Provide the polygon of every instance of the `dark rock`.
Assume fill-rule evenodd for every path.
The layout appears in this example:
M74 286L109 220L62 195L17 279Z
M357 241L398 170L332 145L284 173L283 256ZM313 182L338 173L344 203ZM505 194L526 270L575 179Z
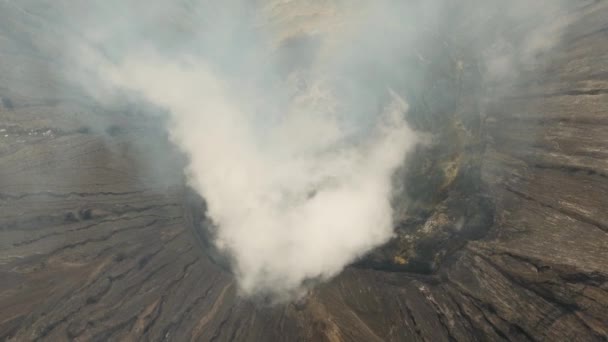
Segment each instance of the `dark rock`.
M1 102L4 108L11 110L15 108L15 107L12 100L10 98L6 97L0 97Z

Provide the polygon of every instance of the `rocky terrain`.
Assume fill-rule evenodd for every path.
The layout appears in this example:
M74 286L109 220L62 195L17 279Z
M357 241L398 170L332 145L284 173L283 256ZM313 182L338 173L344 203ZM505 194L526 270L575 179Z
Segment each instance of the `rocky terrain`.
M320 284L299 302L272 306L260 299L240 298L234 277L207 237L203 200L185 185L183 173L184 157L169 142L161 123L143 116L144 109L107 106L75 88L68 78L69 68L58 62L62 51L50 41L36 38L79 34L73 29L53 26L53 6L41 9L30 2L0 1L0 339L11 341L162 341L604 341L608 339L608 44L608 1L573 1L554 19L567 25L559 44L547 51L542 63L527 66L518 77L503 83L486 79L479 65L479 52L487 42L465 40L469 23L446 23L453 35L437 38L446 53L418 50L411 58L419 61L421 73L416 89L402 88L412 106L408 117L413 126L438 137L433 144L420 147L412 156L412 167L397 174L408 193L395 198L397 235L393 241L354 264L328 283ZM532 23L523 22L511 29L514 37L525 37ZM157 162L150 163L152 150Z

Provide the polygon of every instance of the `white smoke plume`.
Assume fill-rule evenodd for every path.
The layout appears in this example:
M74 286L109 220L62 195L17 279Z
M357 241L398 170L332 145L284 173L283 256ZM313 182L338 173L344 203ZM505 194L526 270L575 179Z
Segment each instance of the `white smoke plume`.
M406 104L402 89L393 91L392 84L422 76L417 65L403 65L405 55L415 55L418 61L428 62L414 47L447 43L436 36L449 33L450 6L471 17L470 29L459 29L471 35L468 39L490 49L480 51L489 79L504 79L522 64L533 62L537 54L551 48L561 38L561 25L550 31L532 31L528 40L518 44L500 40L513 18L539 13L525 10L528 2L517 0L512 3L473 1L460 4L443 1L351 0L302 1L291 0L163 1L147 4L111 0L97 5L82 18L81 33L87 44L78 44L78 63L97 73L108 87L135 94L170 113L170 139L190 157L186 172L190 184L207 202L209 216L217 227L215 244L230 256L243 294L263 294L293 295L303 291L308 280L326 280L372 249L388 241L392 235L392 175L418 140L405 121ZM543 0L541 8L552 13L560 7ZM106 100L108 94L95 85L98 98ZM461 18L452 22L470 22Z
M396 21L380 22L373 16L386 9L376 5L345 7L296 3L318 14L313 32L300 32L296 24L284 28L276 17L285 18L293 9L302 12L303 8L282 8L290 4L251 6L232 0L225 6L203 6L208 14L202 15L197 40L204 48L200 54L162 52L154 46L120 55L112 62L93 54L81 54L111 86L135 93L170 113L171 140L189 156L188 180L207 202L209 216L217 227L215 245L230 255L243 294L271 293L283 296L299 293L306 281L328 279L371 249L388 241L393 233L391 198L393 173L403 162L409 149L416 143L416 135L405 123L406 102L387 86L367 85L365 65L375 62L366 50L377 43L370 34L389 33ZM300 48L299 55L285 56L280 45L299 38L319 42ZM393 32L395 45L403 36ZM89 33L93 37L100 37L100 32ZM370 30L369 23L381 26Z
M379 113L370 132L354 141L351 131L330 108L320 108L312 102L320 100L312 88L293 97L282 115L262 123L243 103L238 90L225 83L202 64L173 64L161 61L141 63L141 59L127 61L109 74L117 85L140 92L147 98L168 109L172 114L171 136L174 142L190 155L190 164L187 171L191 184L208 202L208 215L218 227L217 245L234 257L235 267L242 289L249 293L259 290L290 290L298 288L305 279L333 276L347 264L370 249L387 241L392 233L390 197L392 173L402 162L415 139L404 120L405 103L397 98Z

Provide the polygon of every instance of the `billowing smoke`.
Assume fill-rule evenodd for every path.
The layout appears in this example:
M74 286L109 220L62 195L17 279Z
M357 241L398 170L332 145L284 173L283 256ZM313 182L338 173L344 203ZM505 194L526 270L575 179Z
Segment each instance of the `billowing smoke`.
M207 65L192 62L177 64L140 58L128 61L108 74L116 84L142 93L145 97L166 108L172 113L171 135L174 142L190 155L190 164L187 171L191 184L207 200L209 216L218 227L216 244L233 256L241 287L247 292L271 289L288 290L297 289L305 279L332 276L357 257L390 238L392 231L390 198L392 173L401 163L415 139L404 120L405 103L397 97L378 112L371 125L363 134L357 134L350 119L335 111L333 106L318 103L331 100L337 106L350 99L331 98L329 91L317 93L322 84L313 84L312 89L299 90L291 98L283 99L276 93L264 94L263 88L258 95L272 101L289 100L286 104L272 103L263 106L277 105L277 117L270 117L264 112L257 114L238 85L226 83L224 78L213 73Z
M471 35L452 39L471 42L472 48L479 48L488 79L503 79L517 71L519 64L532 62L538 53L550 48L561 37L559 24L530 35L527 41L510 42L507 18L536 15L525 9L523 0L507 5L497 1L481 10L479 2L457 4L441 1L354 0L350 1L157 1L154 5L117 1L103 2L82 20L81 34L86 44L74 44L73 53L88 75L84 78L93 94L104 101L112 88L153 104L169 112L171 140L190 157L186 173L190 184L207 202L209 216L217 228L215 244L230 256L241 288L245 294L269 293L283 295L299 294L309 280L326 280L366 253L392 237L392 177L418 139L405 122L407 107L403 90L424 77L415 63L404 64L408 57L423 65L429 61L417 48L434 45L449 46L441 35L449 35L450 25L470 21L470 29L458 29ZM471 17L469 21L449 16L456 11ZM542 7L548 14L560 7L543 3ZM90 81L91 70L106 86Z
M153 44L118 50L101 31L84 32L94 39L99 36L107 55L102 56L87 50L81 52L82 60L89 62L108 85L134 94L164 109L170 114L170 139L190 157L186 172L190 184L207 202L209 216L216 227L216 246L230 255L241 289L245 294L268 293L283 295L298 294L306 281L327 279L370 250L388 241L393 233L391 201L393 175L417 140L405 121L407 105L404 99L370 72L370 67L390 69L385 60L388 50L401 48L404 37L398 17L391 14L386 4L363 2L358 6L273 3L253 6L244 1L231 1L221 5L200 5L193 10L203 12L196 17L194 36L187 49L166 51ZM308 12L317 18L312 27L298 27L297 23L282 27L281 19ZM378 58L369 53L374 50Z

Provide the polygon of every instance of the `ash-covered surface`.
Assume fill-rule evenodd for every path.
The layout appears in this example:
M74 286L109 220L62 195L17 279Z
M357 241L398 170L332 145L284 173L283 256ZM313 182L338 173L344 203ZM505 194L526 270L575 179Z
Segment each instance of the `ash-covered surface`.
M72 86L53 53L53 41L38 38L78 32L56 26L48 13L61 8L52 6L33 12L31 2L0 2L0 339L19 341L110 340L292 341L297 340L417 341L530 340L603 341L608 337L608 135L608 37L608 3L601 1L573 1L556 20L569 22L559 43L548 51L542 63L534 64L507 82L493 82L480 65L479 46L466 40L467 23L451 26L428 48L442 51L416 51L412 57L421 72L416 88L402 89L411 105L408 120L417 129L436 136L431 143L417 148L395 182L407 190L394 196L396 235L391 242L366 256L328 282L316 285L305 298L288 304L270 305L262 298L242 299L226 258L212 246L204 219L201 199L186 187L182 171L186 158L170 144L162 125L142 114L148 109L105 106ZM511 28L514 37L524 37L535 23L523 22ZM150 164L152 150L160 162Z

